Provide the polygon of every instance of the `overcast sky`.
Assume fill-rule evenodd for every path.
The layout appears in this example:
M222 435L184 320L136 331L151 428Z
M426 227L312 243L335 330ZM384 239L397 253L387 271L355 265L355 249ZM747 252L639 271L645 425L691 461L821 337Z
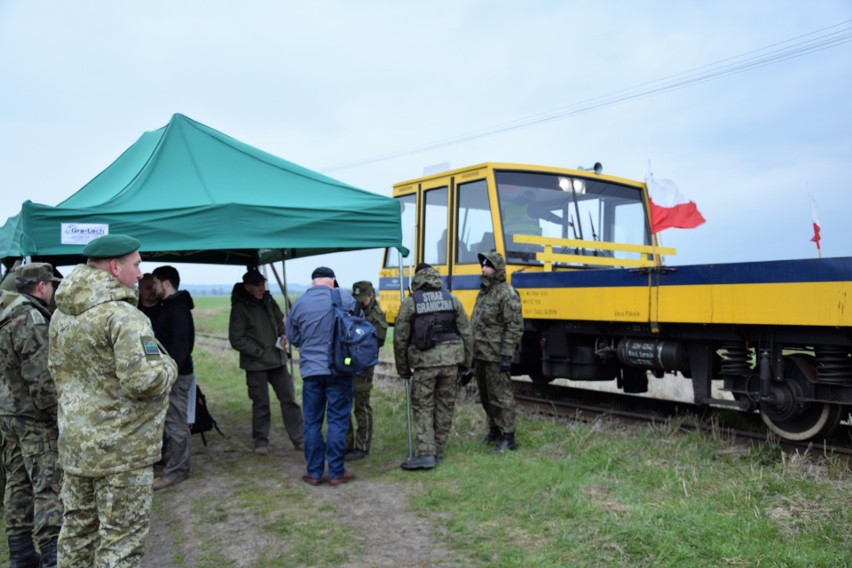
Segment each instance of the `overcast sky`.
M453 168L493 160L572 167L602 162L606 173L641 180L650 166L657 177L673 179L708 221L696 230L665 230L663 244L679 249L669 264L715 263L815 257L808 190L817 202L824 256L852 255L852 0L650 1L436 1L415 3L384 1L169 1L125 2L0 0L0 223L18 212L24 199L55 206L103 170L145 131L162 127L178 112L253 146L373 192L390 195L392 183L421 175L425 166L448 161ZM379 251L319 256L287 263L288 281L307 284L312 267L322 264L334 267L342 284L378 277ZM242 268L178 266L186 284L225 283L239 280Z

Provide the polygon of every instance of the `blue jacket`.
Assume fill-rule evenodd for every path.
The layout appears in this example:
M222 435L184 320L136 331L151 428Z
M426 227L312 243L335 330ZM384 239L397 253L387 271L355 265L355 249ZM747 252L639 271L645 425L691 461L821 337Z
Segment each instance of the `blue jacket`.
M318 376L327 376L332 375L330 368L330 356L334 319L331 296L331 289L323 285L316 285L308 289L305 293L293 306L286 323L286 335L288 342L299 349L299 368L303 379ZM341 289L340 292L343 308L352 311L355 307L355 300L349 293Z

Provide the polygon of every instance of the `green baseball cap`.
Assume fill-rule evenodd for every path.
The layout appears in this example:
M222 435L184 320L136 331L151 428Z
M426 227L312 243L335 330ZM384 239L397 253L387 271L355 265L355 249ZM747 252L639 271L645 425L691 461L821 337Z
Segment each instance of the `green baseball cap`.
M362 301L368 297L374 290L372 283L368 281L360 281L353 284L352 292L352 296L358 301Z

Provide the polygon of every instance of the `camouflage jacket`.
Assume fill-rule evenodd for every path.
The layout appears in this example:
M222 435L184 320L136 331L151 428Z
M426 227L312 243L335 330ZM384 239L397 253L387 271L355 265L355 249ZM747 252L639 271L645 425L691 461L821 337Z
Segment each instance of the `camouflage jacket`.
M61 283L55 295L57 307L50 324L49 368L56 384L59 406L59 458L63 469L74 475L92 477L127 471L151 465L160 459L165 416L168 405L168 393L177 376L177 366L156 339L149 319L136 308L137 293L103 271L79 264Z
M472 358L472 340L469 320L462 304L457 297L451 296L456 315L455 324L460 338L440 343L425 351L418 350L413 343L412 330L412 323L415 316L414 299L409 295L403 302L395 322L394 339L394 353L397 373L401 375L410 375L412 369L442 366L459 365L470 366ZM414 275L411 288L415 291L422 289L440 290L442 286L440 274L432 267L421 270Z
M384 345L386 339L388 326L386 315L380 307L375 298L370 301L368 306L362 306L364 317L375 327L379 349Z
M3 291L0 303L0 364L2 366L2 378L0 382L0 415L19 416L52 424L56 424L57 401L54 383L48 369L48 328L51 316L46 304L27 294Z
M521 340L524 327L520 299L516 291L506 281L505 262L500 254L492 251L488 253L482 253L495 267L495 273L490 276L481 276L480 291L476 300L471 319L474 342L474 358L483 361L499 362L502 357L513 355L515 347Z

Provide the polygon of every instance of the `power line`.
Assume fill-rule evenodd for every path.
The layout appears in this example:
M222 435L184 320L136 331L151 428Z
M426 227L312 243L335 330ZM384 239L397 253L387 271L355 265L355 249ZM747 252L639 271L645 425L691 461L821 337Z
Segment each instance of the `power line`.
M586 113L612 106L719 79L828 49L852 42L852 19L786 40L674 74L553 109L488 127L468 132L405 149L387 153L356 161L341 164L321 169L326 172L351 168L418 153L428 150L469 141Z

